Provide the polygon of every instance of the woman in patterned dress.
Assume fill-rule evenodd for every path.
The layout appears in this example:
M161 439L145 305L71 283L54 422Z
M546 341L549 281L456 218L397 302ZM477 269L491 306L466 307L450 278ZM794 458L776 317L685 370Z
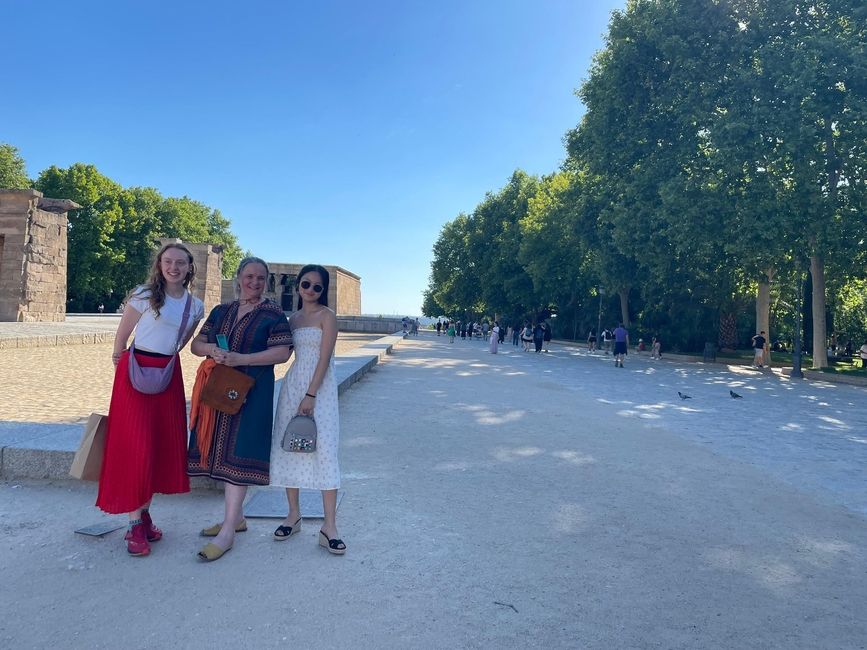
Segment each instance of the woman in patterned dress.
M339 430L338 398L332 358L337 336L336 315L327 306L329 273L320 265L307 265L301 269L296 280L296 289L299 295L298 308L289 321L295 347L295 360L284 378L278 401L271 452L271 484L285 487L289 506L289 515L273 534L276 540L283 541L300 531L302 520L299 504L299 488L322 490L324 521L319 533L319 544L333 554L343 555L347 546L338 536L336 524L336 506L340 477L338 460ZM317 448L313 453L286 452L282 447L282 441L288 422L297 414L313 416L317 427Z
M188 475L205 476L225 482L225 512L223 522L202 530L201 535L216 538L199 552L200 559L215 561L233 546L235 533L245 531L247 527L242 512L242 506L248 485L268 485L274 385L274 365L287 362L292 350L292 339L287 320L281 308L262 296L269 273L267 264L259 258L249 257L241 261L236 276L237 300L214 308L190 347L194 355L212 358L214 362L232 367L254 378L255 382L236 416L213 410L213 424L200 431L206 418L199 416L194 393L194 407L190 418L195 421L190 436L188 454ZM229 349L222 349L217 342L217 335L225 335Z

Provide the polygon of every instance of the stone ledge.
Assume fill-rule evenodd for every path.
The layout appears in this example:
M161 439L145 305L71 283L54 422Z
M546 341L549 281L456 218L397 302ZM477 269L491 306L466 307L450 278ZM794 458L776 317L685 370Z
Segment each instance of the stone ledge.
M48 424L9 422L0 422L0 479L36 479L71 480L68 473L82 434L84 421L77 423L56 423ZM404 338L403 333L385 337L335 358L335 371L338 384L338 394L342 394L355 383L363 378L384 356L393 352L394 346ZM201 490L222 489L221 482L206 478L192 477L191 489ZM279 380L275 387L275 394L280 390Z

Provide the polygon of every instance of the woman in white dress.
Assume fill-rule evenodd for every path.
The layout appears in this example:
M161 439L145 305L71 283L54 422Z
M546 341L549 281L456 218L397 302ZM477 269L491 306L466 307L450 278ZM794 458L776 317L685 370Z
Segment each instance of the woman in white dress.
M270 480L272 485L285 487L289 506L288 518L274 531L274 539L283 541L300 531L302 520L299 504L299 488L322 490L324 521L319 536L319 544L333 554L343 555L347 547L338 536L336 524L336 504L340 478L338 459L339 429L338 396L332 359L337 337L337 321L334 312L327 307L329 273L320 265L307 265L301 269L296 279L296 290L299 296L298 309L289 319L295 350L295 360L283 380L276 411L271 452ZM282 449L282 440L289 421L297 414L313 416L317 430L316 451L311 453L288 452Z
M491 332L489 344L489 350L491 354L497 354L498 350L499 334L500 330L498 322L495 321Z

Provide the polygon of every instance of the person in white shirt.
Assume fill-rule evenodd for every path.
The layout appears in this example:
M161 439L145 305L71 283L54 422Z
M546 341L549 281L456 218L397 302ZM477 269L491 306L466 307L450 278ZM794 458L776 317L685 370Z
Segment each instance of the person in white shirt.
M130 556L147 556L150 552L150 543L160 540L163 532L153 524L149 510L153 493L184 493L190 491L186 468L187 418L183 380L178 352L186 345L204 314L203 302L190 294L189 288L195 275L193 256L181 243L168 243L160 249L153 263L148 281L132 291L127 298L116 335L112 360L116 368L108 417L103 462L96 505L105 512L113 514L129 513L129 528L125 537ZM170 382L162 392L151 394L138 391L130 377L130 350L126 347L134 329L134 359L141 368L165 368L173 363Z

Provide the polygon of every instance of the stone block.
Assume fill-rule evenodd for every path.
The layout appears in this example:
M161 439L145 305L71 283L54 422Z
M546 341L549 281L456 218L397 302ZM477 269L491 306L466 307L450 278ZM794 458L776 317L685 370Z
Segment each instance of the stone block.
M71 451L45 450L41 449L28 449L5 447L3 451L0 469L0 478L7 479L23 478L46 479L69 479L69 470L75 453Z

